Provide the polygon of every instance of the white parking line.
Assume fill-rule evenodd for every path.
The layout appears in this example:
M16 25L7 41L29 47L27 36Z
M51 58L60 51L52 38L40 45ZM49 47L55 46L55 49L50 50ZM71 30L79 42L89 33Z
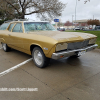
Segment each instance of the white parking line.
M3 47L0 48L1 50Z
M5 74L9 73L14 70L18 68L32 60L32 58L31 58L27 60L11 68L0 73L0 77L5 75Z

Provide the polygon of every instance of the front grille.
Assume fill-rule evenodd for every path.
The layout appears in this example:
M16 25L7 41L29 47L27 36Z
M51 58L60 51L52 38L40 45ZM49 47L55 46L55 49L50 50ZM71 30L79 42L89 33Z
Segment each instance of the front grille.
M89 40L85 40L87 41L80 42L68 43L68 47L67 50L71 50L80 49L88 46Z

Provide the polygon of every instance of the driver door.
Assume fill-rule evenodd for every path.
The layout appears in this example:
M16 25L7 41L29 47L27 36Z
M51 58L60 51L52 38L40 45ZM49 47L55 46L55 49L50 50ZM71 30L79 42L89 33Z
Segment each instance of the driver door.
M22 27L22 23L16 23L12 30L10 34L10 40L11 38L10 45L14 48L20 50L24 49L23 48L23 41L24 35Z

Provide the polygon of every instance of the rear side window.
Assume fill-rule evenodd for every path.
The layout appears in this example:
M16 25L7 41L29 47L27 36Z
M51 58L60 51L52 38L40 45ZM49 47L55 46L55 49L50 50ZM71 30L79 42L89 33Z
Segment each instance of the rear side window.
M22 24L21 23L17 23L13 29L12 32L18 32L22 33L23 32L22 29Z
M6 30L10 23L5 23L0 26L0 30Z
M12 27L13 29L14 23L12 23L9 28L9 31L11 31Z

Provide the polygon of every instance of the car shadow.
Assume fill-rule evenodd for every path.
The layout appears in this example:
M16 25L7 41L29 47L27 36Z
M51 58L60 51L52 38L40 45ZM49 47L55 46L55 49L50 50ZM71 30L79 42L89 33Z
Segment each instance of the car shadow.
M51 59L49 66L52 67L53 66L58 67L56 66L66 67L64 66L69 67L74 66L78 67L82 65L81 62L80 58L68 57L65 58L57 60Z

